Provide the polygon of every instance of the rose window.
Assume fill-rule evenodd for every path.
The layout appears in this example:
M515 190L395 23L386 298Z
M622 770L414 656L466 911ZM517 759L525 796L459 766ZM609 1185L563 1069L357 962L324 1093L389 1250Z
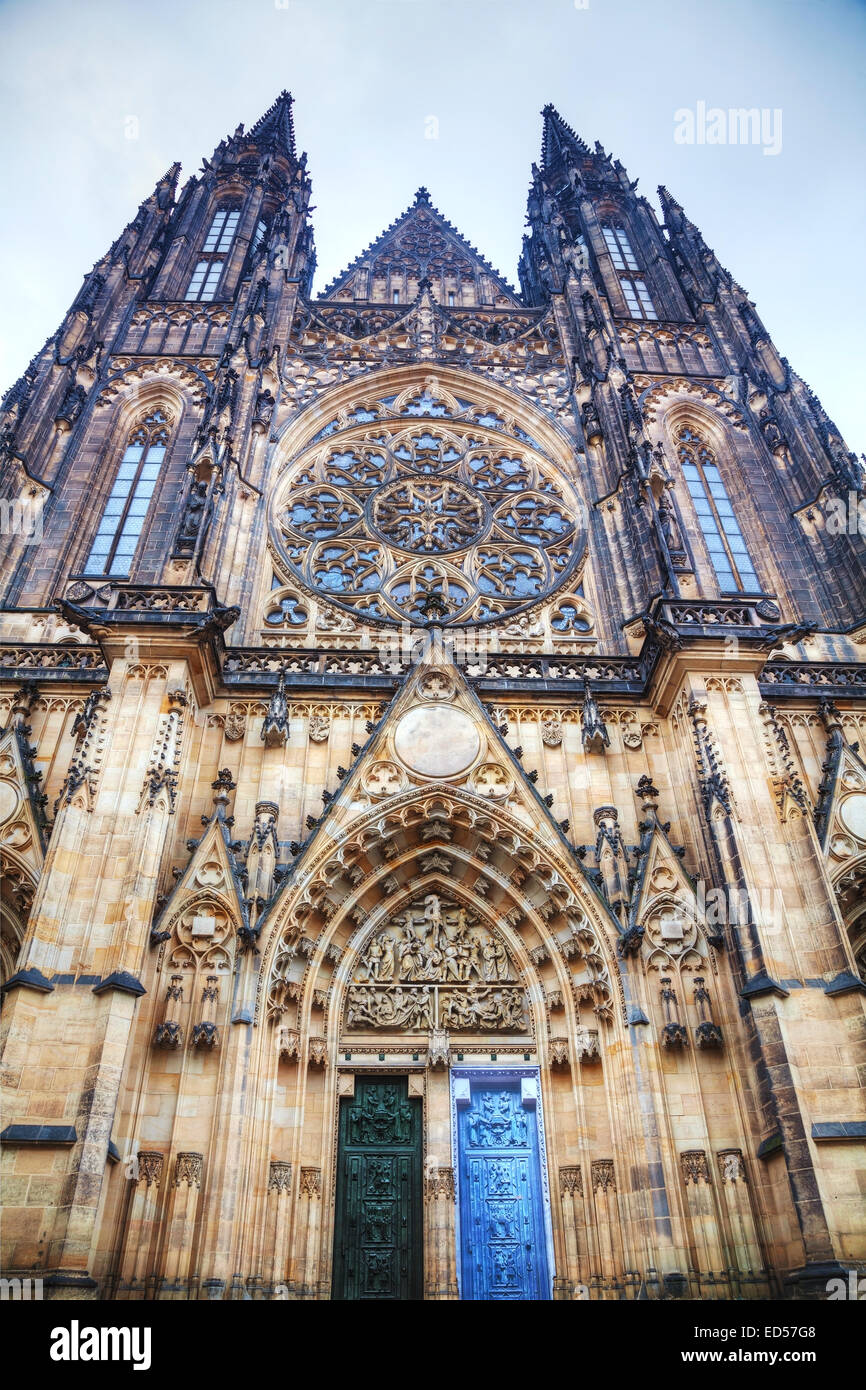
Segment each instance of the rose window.
M407 478L380 489L373 495L371 518L378 533L399 549L413 553L435 554L463 549L479 538L486 521L484 503L467 488L458 482L431 482Z
M362 620L393 622L430 618L459 623L496 621L537 603L577 575L585 549L583 506L561 460L556 462L508 415L427 388L379 401L363 400L328 423L285 473L272 503L271 535L285 566L285 582L296 582L326 597L329 605L353 611Z

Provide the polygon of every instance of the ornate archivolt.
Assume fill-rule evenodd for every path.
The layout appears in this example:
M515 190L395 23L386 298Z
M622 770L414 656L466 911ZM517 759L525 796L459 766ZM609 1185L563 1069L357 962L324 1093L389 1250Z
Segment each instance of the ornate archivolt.
M385 1032L392 1050L401 1036L417 1051L420 1033L437 1029L467 1035L462 1045L490 1046L491 1036L513 1044L525 1035L544 1053L565 1034L578 1038L616 1020L622 1002L609 922L578 871L503 808L467 790L433 793L418 788L387 800L380 813L365 814L336 848L325 841L304 875L304 887L288 883L268 928L268 944L263 950L259 1017L278 1025L277 1042L287 1061L298 1058L304 1033L318 1040L330 1058Z
M416 371L382 374L381 395L371 396L369 380L355 399L341 400L333 419L303 444L302 418L289 436L298 444L277 485L269 509L270 543L275 560L275 586L262 602L263 640L310 631L348 635L355 627L420 621L430 616L432 604L443 622L501 624L508 639L586 640L595 628L591 605L580 584L586 541L585 508L573 481L572 444L531 409L454 372L449 385ZM317 421L329 412L324 400L316 408ZM402 391L387 390L393 378L404 382ZM542 603L559 590L557 603Z

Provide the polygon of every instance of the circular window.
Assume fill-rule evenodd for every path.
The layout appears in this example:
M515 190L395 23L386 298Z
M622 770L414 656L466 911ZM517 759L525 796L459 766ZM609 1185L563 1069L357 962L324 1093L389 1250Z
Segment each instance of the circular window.
M326 426L285 472L272 504L271 534L292 582L297 581L362 618L382 622L417 621L432 617L444 622L472 623L497 621L536 603L574 577L584 555L586 530L581 499L556 462L516 423L478 404L424 391L351 407Z

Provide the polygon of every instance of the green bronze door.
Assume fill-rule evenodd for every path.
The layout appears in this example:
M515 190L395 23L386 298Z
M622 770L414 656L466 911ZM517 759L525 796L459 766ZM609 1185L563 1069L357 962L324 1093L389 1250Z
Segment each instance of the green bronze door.
M341 1100L336 1192L336 1216L332 1299L339 1300L409 1301L423 1299L421 1230L422 1218L421 1101L408 1098L407 1078L357 1078L354 1098Z

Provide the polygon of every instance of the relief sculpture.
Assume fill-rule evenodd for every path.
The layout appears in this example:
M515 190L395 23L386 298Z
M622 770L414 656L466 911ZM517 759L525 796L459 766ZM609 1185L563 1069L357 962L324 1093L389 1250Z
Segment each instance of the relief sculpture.
M464 1032L525 1031L527 1026L525 992L515 982L514 971L504 945L470 910L429 893L419 902L411 905L371 939L360 958L348 992L346 1024L347 1030L382 1029L416 1031L443 1028Z

